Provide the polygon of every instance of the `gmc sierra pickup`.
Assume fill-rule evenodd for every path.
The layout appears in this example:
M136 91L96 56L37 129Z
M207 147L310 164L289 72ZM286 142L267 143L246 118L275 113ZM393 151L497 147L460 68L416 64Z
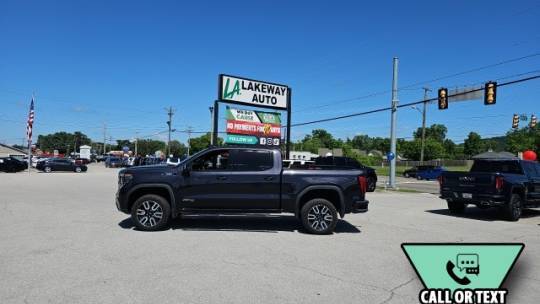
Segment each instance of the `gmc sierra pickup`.
M368 210L368 202L365 198L367 187L366 173L362 170L321 170L283 169L280 151L268 149L234 148L223 147L207 149L196 154L177 165L165 165L134 167L120 170L116 203L117 209L130 215L139 230L152 231L162 229L168 225L171 219L183 214L196 213L277 213L285 212L295 214L308 232L316 234L328 234L333 232L339 216L343 218L346 213L364 212Z
M479 159L474 161L470 172L443 172L440 178L440 198L447 200L449 210L456 213L463 212L468 204L474 204L480 208L499 207L506 219L512 221L517 221L520 217L523 208L540 206L540 165L536 162L527 161L516 159Z

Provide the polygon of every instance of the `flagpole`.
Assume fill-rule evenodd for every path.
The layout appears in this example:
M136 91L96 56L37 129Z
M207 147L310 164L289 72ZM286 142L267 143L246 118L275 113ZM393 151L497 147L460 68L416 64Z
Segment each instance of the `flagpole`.
M28 174L30 174L30 170L32 163L31 147L32 141L31 135L29 134L27 134L28 137ZM33 91L32 96L31 103L34 103L34 97L35 99L34 92ZM30 111L30 112L34 110L31 107ZM27 127L27 132L28 133L28 125ZM33 127L34 126L30 127L33 128ZM33 105L30 106L32 107ZM33 122L32 123L33 125Z

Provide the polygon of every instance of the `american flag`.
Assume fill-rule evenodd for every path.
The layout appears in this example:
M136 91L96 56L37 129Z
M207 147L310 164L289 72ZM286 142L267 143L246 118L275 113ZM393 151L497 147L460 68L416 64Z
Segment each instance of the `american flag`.
M29 144L31 143L32 135L32 131L34 120L34 98L32 95L32 98L29 113L27 123L27 139Z

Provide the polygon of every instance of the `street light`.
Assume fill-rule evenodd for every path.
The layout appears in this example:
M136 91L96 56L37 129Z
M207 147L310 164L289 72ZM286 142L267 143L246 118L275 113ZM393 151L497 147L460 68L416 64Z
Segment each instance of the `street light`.
M214 114L213 116L214 107L210 106L209 109L211 117L211 121L210 138L210 145L213 145L213 140L214 134L213 136L214 124Z

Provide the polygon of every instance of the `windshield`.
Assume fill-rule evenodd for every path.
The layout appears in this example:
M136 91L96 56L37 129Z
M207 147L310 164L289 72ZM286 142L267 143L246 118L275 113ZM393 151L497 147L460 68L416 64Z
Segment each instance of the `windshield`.
M189 156L186 158L182 160L181 160L179 164L182 164L188 161L197 157L202 154L207 152L209 150L208 148L203 150L202 150L194 154Z
M475 161L470 171L471 172L479 172L498 173L523 174L519 161L510 160L506 161L497 161L483 160L481 161Z

